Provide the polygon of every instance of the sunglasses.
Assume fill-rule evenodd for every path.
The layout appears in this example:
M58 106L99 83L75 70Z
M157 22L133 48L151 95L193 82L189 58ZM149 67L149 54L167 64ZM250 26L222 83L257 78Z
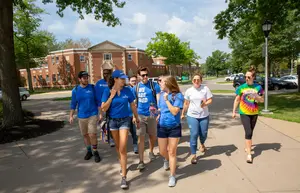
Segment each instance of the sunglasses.
M251 79L253 77L249 76L246 76L246 79Z
M147 76L148 78L148 74L144 74L140 76L145 77Z
M108 75L112 73L110 73L103 73L103 75Z
M199 79L193 79L194 82L199 81L201 80Z
M158 82L161 82L163 80L159 79Z

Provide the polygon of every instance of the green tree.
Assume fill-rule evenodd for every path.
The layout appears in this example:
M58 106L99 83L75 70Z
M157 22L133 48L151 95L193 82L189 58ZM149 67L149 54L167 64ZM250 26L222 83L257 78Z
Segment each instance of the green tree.
M0 2L0 73L2 93L3 109L3 116L2 126L7 127L22 123L23 123L23 117L17 82L17 76L14 50L13 27L13 5L19 5L24 6L24 0L6 0ZM106 25L111 26L115 26L121 24L118 18L113 13L114 8L122 8L125 4L125 2L120 2L117 0L91 0L87 1L69 0L60 0L55 2L58 9L57 13L62 17L64 10L68 7L72 8L72 10L78 13L80 18L83 19L83 13L88 14L94 14L95 18L96 19L106 23ZM43 3L53 3L53 0L43 0Z
M223 52L219 50L217 50L212 53L212 56L209 56L206 60L206 65L207 71L214 72L217 76L218 77L220 71L223 71L228 69L228 60L230 55L227 53Z
M21 68L25 68L27 72L27 77L29 89L31 91L33 91L32 81L30 68L38 66L39 64L36 58L43 57L48 54L48 46L53 40L53 36L49 36L48 37L49 33L45 31L38 31L38 27L40 26L41 19L40 21L39 15L45 11L37 7L33 4L33 0L26 0L23 7L19 6L15 6L14 17L14 37L15 57L17 67Z
M170 70L170 74L174 73L177 65L192 65L192 64L195 60L199 59L199 57L191 48L190 50L189 42L181 42L181 41L175 34L164 32L156 32L156 36L153 38L151 40L148 44L146 50L146 54L149 56L155 57L159 57L160 56L165 58L164 63L168 66Z

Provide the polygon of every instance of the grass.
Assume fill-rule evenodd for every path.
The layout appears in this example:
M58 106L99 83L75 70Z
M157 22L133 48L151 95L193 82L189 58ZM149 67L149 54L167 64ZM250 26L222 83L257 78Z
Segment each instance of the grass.
M70 101L71 99L71 97L64 97L62 98L56 98L52 100L54 101Z
M274 113L270 115L260 114L263 116L276 119L285 120L287 121L300 123L300 93L284 93L286 94L269 95L268 102L269 102L268 107L268 109ZM260 104L260 108L262 109L264 108L264 104Z
M234 82L230 81L225 81L221 82L215 82L218 84L232 84Z
M182 81L177 81L178 84L181 85L191 84L193 82L190 80L184 80Z
M71 90L74 88L72 87L70 88L45 88L35 89L34 92L30 92L31 95L38 94L46 93L50 92L63 91Z
M236 92L233 90L211 90L212 93L230 93L234 94Z

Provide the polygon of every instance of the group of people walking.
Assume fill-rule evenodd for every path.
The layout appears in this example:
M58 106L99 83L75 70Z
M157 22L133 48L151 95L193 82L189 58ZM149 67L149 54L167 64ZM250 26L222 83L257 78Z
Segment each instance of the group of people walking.
M208 107L212 102L213 95L208 87L202 84L202 74L195 74L192 78L193 86L186 90L185 95L182 94L175 78L171 76L159 76L158 83L149 81L149 70L145 67L139 67L137 72L138 76L127 77L122 70L103 69L103 78L94 85L88 83L89 76L87 72L81 71L78 75L79 85L72 90L72 94L70 118L70 123L73 122L74 113L77 107L77 115L79 122L79 127L83 136L87 151L84 159L89 160L94 156L95 162L100 162L101 158L97 150L97 124L105 123L111 136L110 145L115 146L120 164L121 186L122 190L128 188L127 178L127 151L128 133L130 132L133 139L133 147L134 153L139 154L138 170L143 170L146 166L144 161L145 139L146 133L149 137L149 159L153 161L156 157L153 151L156 141L158 141L159 153L163 158L163 169L170 170L170 174L168 186L173 188L176 184L177 148L182 132L181 120L186 118L190 131L190 150L192 155L191 164L197 164L197 158L196 153L198 146L198 137L200 140L200 151L204 153L206 150L205 142L207 138L209 123L209 114ZM236 91L237 96L234 103L233 113L232 117L236 117L236 110L240 102L240 109L241 119L245 129L246 137L246 142L247 162L252 164L251 149L253 132L257 118L258 110L257 102L263 102L263 91L261 87L253 83L255 72L253 69L246 73L246 78L247 82Z

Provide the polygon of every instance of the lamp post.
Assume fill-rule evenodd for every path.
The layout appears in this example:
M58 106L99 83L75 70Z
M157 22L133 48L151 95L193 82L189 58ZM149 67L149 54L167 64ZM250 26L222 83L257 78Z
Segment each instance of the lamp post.
M265 20L265 21L262 25L262 29L264 33L265 37L265 92L264 109L263 108L262 113L267 114L271 113L268 109L268 37L272 27L272 22L268 21L270 20Z

